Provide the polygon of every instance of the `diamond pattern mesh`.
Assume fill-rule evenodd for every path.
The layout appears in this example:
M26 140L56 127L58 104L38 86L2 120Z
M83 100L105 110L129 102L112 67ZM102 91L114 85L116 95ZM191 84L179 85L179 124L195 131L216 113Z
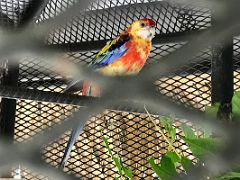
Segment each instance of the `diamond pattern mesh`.
M116 171L102 144L102 136L101 131L106 123L110 125L105 131L105 135L109 136L112 140L113 144L113 151L123 157L124 163L128 166L133 167L134 173L136 177L151 177L153 173L150 168L147 162L147 157L152 156L158 158L167 151L167 145L155 129L145 114L125 112L107 111L92 118L85 129L84 133L80 136L71 153L71 156L66 165L64 171L68 173L74 174L78 177L93 178L101 177L103 178L116 176ZM60 122L65 117L71 114L75 109L71 106L37 102L33 101L18 100L15 130L15 138L17 142L23 142L29 140L34 135L40 132L44 129ZM20 73L19 86L21 87L37 89L47 91L56 91L60 92L65 88L65 84L61 77L52 71L44 63L23 59L20 64ZM64 151L69 136L69 132L67 132L54 142L52 142L45 146L43 150L43 158L48 163L54 166L58 166ZM150 63L155 63L156 59L166 55L181 47L183 43L178 44L168 44L156 46L151 54ZM95 55L97 52L90 52L88 53L71 53L67 54L72 61L78 63L88 63L89 58ZM183 152L187 156L193 158L186 145L181 139L178 133L178 138L174 144L179 152ZM161 78L156 84L161 91L168 91L163 82L168 82ZM176 78L176 74L189 74L187 70L185 71L180 70L170 77L169 80ZM32 179L34 175L29 171L26 170L26 178ZM179 83L184 84L183 78L179 78ZM194 82L194 78L188 77L190 81ZM186 88L183 92L188 92ZM159 124L157 117L156 120Z
M103 146L102 136L108 136L110 139L111 147L114 153L120 155L125 165L131 167L136 177L151 178L153 173L148 164L147 159L148 157L152 156L158 159L163 154L167 152L168 146L146 114L142 114L129 112L106 111L101 114L99 114L91 118L85 129L84 133L80 136L78 141L72 151L71 156L63 171L68 173L75 174L80 177L88 179L100 177L103 178L113 177L117 174L112 162ZM69 135L69 133L65 133L62 137L46 146L43 153L44 155L44 159L53 166L57 166L63 154L63 151L66 145L66 139ZM179 152L182 153L191 159L194 159L187 147L185 143L181 138L181 133L178 128L178 135L174 145ZM154 120L160 127L159 116L154 116ZM179 127L180 121L175 121L175 127Z
M234 66L233 64L234 68L234 90L239 91L240 89L240 62L239 58L240 52L240 37L236 37L234 40Z
M189 106L204 110L204 108L211 103L211 98L210 94L211 88L210 76L211 76L210 72L211 62L210 63L211 56L211 52L208 50L200 53L195 57L192 60L190 65L184 67L180 70L178 70L167 77L162 78L154 83L159 87L159 91L163 94L169 96L178 101L184 103ZM199 60L200 57L201 63L194 63L194 60Z
M36 22L39 23L43 21L48 19L53 18L62 12L63 12L68 8L75 4L78 1L76 0L50 0L48 4L45 7L39 16Z
M133 3L127 4L115 4L110 1L106 0L107 1L96 1L99 3L90 7L91 11L77 17L73 18L70 22L65 25L58 28L51 33L48 40L49 44L57 44L78 42L91 41L104 40L108 40L116 37L120 33L135 20L145 17L148 17L158 21L156 29L157 34L166 34L176 32L182 32L188 30L200 29L204 29L210 26L210 13L208 9L201 9L185 7L186 8L180 8L179 6L170 4L156 1L149 1L148 5L138 2L130 1Z
M152 179L154 175L147 162L147 158L152 156L158 159L166 152L168 147L162 136L157 132L149 118L146 114L135 113L131 112L122 112L111 110L107 110L92 117L91 117L83 132L79 138L72 151L69 159L64 169L65 172L86 179L93 179L98 178L111 179L116 175L116 171L102 144L102 132L110 138L110 143L114 153L121 156L124 164L132 168L136 179ZM116 1L104 0L98 0L89 7L84 14L80 13L78 17L72 18L68 23L57 28L48 35L48 44L63 44L85 42L93 42L101 40L109 40L116 37L122 31L134 20L144 17L150 17L157 21L157 34L170 36L175 33L196 30L205 29L210 26L210 10L203 8L199 8L188 6L183 7L178 5L159 1L141 0L120 0ZM210 69L211 51L207 49L191 59L191 64L187 66L179 68L162 78L154 82L160 93L173 98L174 100L183 102L187 106L197 108L203 110L205 106L210 104L211 100L210 95L211 86L210 81L211 70ZM77 110L77 107L66 105L23 100L17 100L17 106L15 132L15 141L23 143L29 140L44 129L62 121L73 112ZM39 60L28 58L20 60L19 79L19 87L26 88L37 89L42 91L63 92L66 86L66 80L60 75L54 72L49 65ZM65 132L61 137L43 147L42 154L45 161L53 166L58 166L63 154L70 132ZM50 0L48 4L37 18L36 23L41 23L60 14L79 1L73 0ZM177 42L154 45L149 59L148 64L156 63L169 54L182 47L187 42ZM1 5L0 9L4 16L0 16L1 24L13 21L18 24L19 18L19 14L16 13L16 7L20 9L18 12L22 12L25 6L18 4L21 2L13 1L8 5L7 1L1 1ZM67 52L66 57L77 64L89 64L97 52L95 51L89 51L87 52ZM240 38L235 38L234 43L235 90L240 89L240 79L239 72L240 62L238 59L240 52ZM182 153L192 159L194 158L182 139L182 132L177 128L177 139L174 144L178 152ZM27 168L23 168L23 175L25 179L48 179L45 177L35 173ZM159 120L159 116L153 116L154 121L160 126ZM174 125L177 127L184 121L177 120ZM25 1L26 5L29 1Z
M21 15L23 14L25 9L28 7L30 0L20 0L22 1L14 0L10 0L12 1L7 0L3 0L1 1L0 2L0 10L1 18L0 23L3 25L7 26L12 25L12 23L18 24L19 23L21 19Z

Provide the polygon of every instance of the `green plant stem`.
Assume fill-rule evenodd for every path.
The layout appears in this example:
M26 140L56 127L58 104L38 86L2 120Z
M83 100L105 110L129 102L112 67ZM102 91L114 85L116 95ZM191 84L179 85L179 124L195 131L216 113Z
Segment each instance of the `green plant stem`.
M114 156L111 149L110 150L110 146L105 145L105 149L106 148L113 163L116 169L118 170L117 166L114 160ZM103 130L105 129L101 130L101 133L103 137L103 141L105 142L106 145L106 143L104 139L105 138L106 138L103 133ZM121 172L119 172L120 178L120 180L124 179L123 174L122 176ZM118 154L117 152L118 157L120 157Z
M145 105L144 104L144 108L149 117L150 121L154 124L155 127L163 137L173 151L180 157L181 157L178 153L175 148L171 142L164 133L159 126L157 126L156 122L153 120Z

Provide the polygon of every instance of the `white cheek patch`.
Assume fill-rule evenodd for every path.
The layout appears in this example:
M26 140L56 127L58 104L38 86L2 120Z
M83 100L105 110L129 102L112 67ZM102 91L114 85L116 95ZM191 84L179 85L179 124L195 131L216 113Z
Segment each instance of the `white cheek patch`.
M137 35L145 39L152 40L155 36L155 28L150 27L152 28L147 27L149 28L142 29L138 31L137 30Z
M150 28L151 39L153 39L154 38L156 33L155 28Z
M137 31L137 36L140 36L141 38L148 39L149 35L149 30L147 29L142 29Z

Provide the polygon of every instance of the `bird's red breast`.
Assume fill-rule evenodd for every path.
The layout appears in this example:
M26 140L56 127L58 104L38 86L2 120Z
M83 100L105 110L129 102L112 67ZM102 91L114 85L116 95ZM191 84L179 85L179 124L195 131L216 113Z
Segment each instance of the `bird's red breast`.
M126 54L111 64L99 70L103 75L113 76L122 75L127 75L136 74L141 70L145 63L150 53L151 43L152 42L147 41L145 41L138 39L136 40L132 40L127 44L128 48L128 50Z

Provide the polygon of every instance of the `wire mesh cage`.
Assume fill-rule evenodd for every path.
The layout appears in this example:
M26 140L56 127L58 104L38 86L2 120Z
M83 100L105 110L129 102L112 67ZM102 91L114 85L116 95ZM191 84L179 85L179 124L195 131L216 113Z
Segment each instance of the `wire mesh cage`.
M87 65L92 61L101 47L108 41L116 37L135 20L145 17L153 18L157 23L156 28L156 34L150 56L145 68L152 67L164 58L182 47L189 42L188 35L206 31L211 25L211 10L205 7L182 4L168 1L136 0L98 0L92 2L90 6L73 17L65 24L55 26L44 39L49 48L55 47L60 49L65 59L79 65ZM102 136L108 136L112 151L121 157L124 164L132 168L135 179L154 179L156 176L146 160L151 156L158 159L167 152L168 147L162 136L156 129L152 121L163 128L159 121L161 114L152 115L152 120L146 113L133 111L120 111L112 109L108 109L96 114L90 118L74 147L63 171L83 179L111 179L116 175L117 171L103 144ZM189 59L189 64L178 68L160 77L156 77L152 83L156 86L157 92L165 96L171 97L173 101L183 103L186 107L198 109L204 111L206 106L211 105L211 66L212 52L210 47ZM19 99L16 102L16 110L14 136L15 143L26 143L45 129L64 122L66 118L83 107L79 106ZM38 58L26 57L19 59L19 73L17 82L19 88L62 93L70 80L54 71L51 64ZM0 24L12 27L20 25L23 20L25 9L37 2L25 0L26 1L0 1L1 9ZM54 19L79 2L75 0L68 1L64 0L49 0L34 20L34 24L38 26ZM43 146L41 151L44 161L54 167L58 167L71 132L67 131L56 139ZM180 125L188 121L176 118L174 125L177 130L177 138L173 145L177 151L194 160L195 158L183 140ZM239 89L239 40L238 36L234 40L234 89ZM31 169L23 168L23 175L25 179L48 179L46 176L33 173Z

